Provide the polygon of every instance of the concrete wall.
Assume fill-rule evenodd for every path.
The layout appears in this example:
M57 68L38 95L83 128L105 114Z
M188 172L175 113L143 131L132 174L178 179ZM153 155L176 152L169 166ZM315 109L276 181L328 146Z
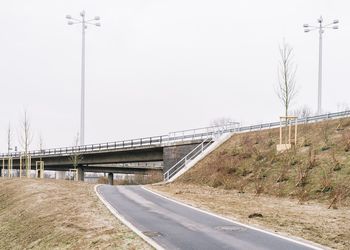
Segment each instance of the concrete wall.
M173 145L164 147L163 150L163 173L164 173L189 153L197 146L200 144L198 143L194 143L196 144L177 145Z

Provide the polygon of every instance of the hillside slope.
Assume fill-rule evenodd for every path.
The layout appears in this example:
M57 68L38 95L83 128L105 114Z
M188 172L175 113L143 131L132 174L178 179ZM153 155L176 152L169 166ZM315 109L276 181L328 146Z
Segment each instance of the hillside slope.
M115 249L119 248L126 249L151 249L148 245L114 217L109 212L98 199L94 192L93 185L68 181L48 180L15 179L9 180L0 178L0 249Z
M346 118L313 124L299 125L299 142L292 150L282 153L276 153L276 145L279 141L279 130L275 129L234 135L225 143L184 175L178 179L178 183L186 183L204 185L226 189L235 189L241 192L262 193L283 197L295 197L302 201L313 199L324 201L328 201L330 206L349 205L350 189L350 118Z

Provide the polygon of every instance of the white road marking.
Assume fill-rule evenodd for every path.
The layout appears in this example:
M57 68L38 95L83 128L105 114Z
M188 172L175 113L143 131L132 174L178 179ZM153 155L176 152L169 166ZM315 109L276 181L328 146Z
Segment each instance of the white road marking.
M109 210L111 213L125 225L128 227L139 236L146 242L153 247L158 250L164 250L164 248L162 247L152 239L144 234L139 230L135 227L120 214L119 213L112 205L103 198L100 194L97 189L101 184L97 185L96 184L94 188L98 197Z
M198 208L170 198L156 192L147 188L143 185L141 188L149 192L165 199L173 202L183 206L187 207L205 214L207 214L221 219L250 229L264 233L280 238L286 240L290 241L297 244L317 250L324 250L325 248L320 247L313 245L309 243L303 242L286 237L278 234L261 229L236 221L232 220L216 214ZM315 244L317 243L312 243Z

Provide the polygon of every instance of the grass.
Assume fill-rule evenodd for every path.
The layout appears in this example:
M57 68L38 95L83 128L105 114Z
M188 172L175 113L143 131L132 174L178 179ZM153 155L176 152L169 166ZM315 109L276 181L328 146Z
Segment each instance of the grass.
M289 151L282 153L276 153L276 145L279 141L279 130L275 129L234 135L225 143L184 175L178 179L177 183L203 185L218 188L238 190L242 193L246 192L258 194L267 194L275 196L296 198L301 202L309 200L327 201L331 207L344 206L349 206L350 190L350 119L346 118L313 124L299 125L299 139L297 144Z
M119 249L152 249L146 243L132 232L112 215L110 213L98 199L91 184L59 180L6 179L0 179L0 249Z

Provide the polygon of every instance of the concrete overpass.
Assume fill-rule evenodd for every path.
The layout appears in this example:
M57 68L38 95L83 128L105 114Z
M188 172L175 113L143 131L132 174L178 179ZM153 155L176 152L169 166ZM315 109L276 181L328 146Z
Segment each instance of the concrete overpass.
M167 135L104 143L84 145L82 146L56 148L41 150L36 150L28 152L31 157L31 168L35 170L35 165L37 161L44 161L45 165L45 170L62 171L67 171L75 166L78 171L78 180L84 180L84 172L104 172L113 176L113 173L144 173L150 170L157 171L164 173L200 145L206 143L211 143L206 139L213 138L224 131L222 126L215 126L203 128L173 132ZM5 158L5 166L7 161L10 157L12 161L12 169L20 169L20 157L24 155L23 152L13 152L9 154L0 154L0 161ZM151 162L162 162L158 165L146 164ZM126 163L141 163L136 165Z
M31 168L35 170L35 163L38 161L44 161L45 165L45 170L66 171L73 168L75 164L77 165L79 180L84 180L84 172L96 172L119 173L144 173L149 170L161 171L165 171L182 158L194 148L202 142L201 140L192 140L168 144L161 144L147 145L143 144L135 146L131 146L126 148L119 148L108 146L108 149L101 144L101 149L98 145L98 150L84 149L79 151L79 146L77 151L70 152L63 150L56 150L56 154L51 151L41 153L43 154L38 154L34 152L30 152L31 158ZM12 155L13 169L20 169L20 159L19 155ZM122 163L137 163L160 162L164 163L160 166L156 166L148 164L119 164Z
M226 124L222 126L217 126L173 132L167 135L112 142L71 147L54 148L50 149L30 151L28 154L32 156L32 168L35 168L35 162L41 160L45 161L45 170L66 171L73 168L72 157L79 156L80 160L77 167L79 171L79 176L82 181L84 177L84 172L131 173L143 173L150 170L162 171L168 175L173 175L186 165L186 161L191 160L198 155L200 145L211 139L209 143L213 142L218 136L224 133L233 132L240 133L265 129L278 128L285 123L273 122L242 127L237 123ZM345 111L301 118L297 120L298 124L304 124L322 121L332 119L345 118L350 116L350 110ZM12 152L8 154L0 154L0 165L3 158L4 159L12 158L13 162L13 169L19 169L19 159L23 152ZM120 163L133 163L136 162L162 162L162 166L156 167L147 164L143 165L120 165ZM194 150L199 148L196 152Z

